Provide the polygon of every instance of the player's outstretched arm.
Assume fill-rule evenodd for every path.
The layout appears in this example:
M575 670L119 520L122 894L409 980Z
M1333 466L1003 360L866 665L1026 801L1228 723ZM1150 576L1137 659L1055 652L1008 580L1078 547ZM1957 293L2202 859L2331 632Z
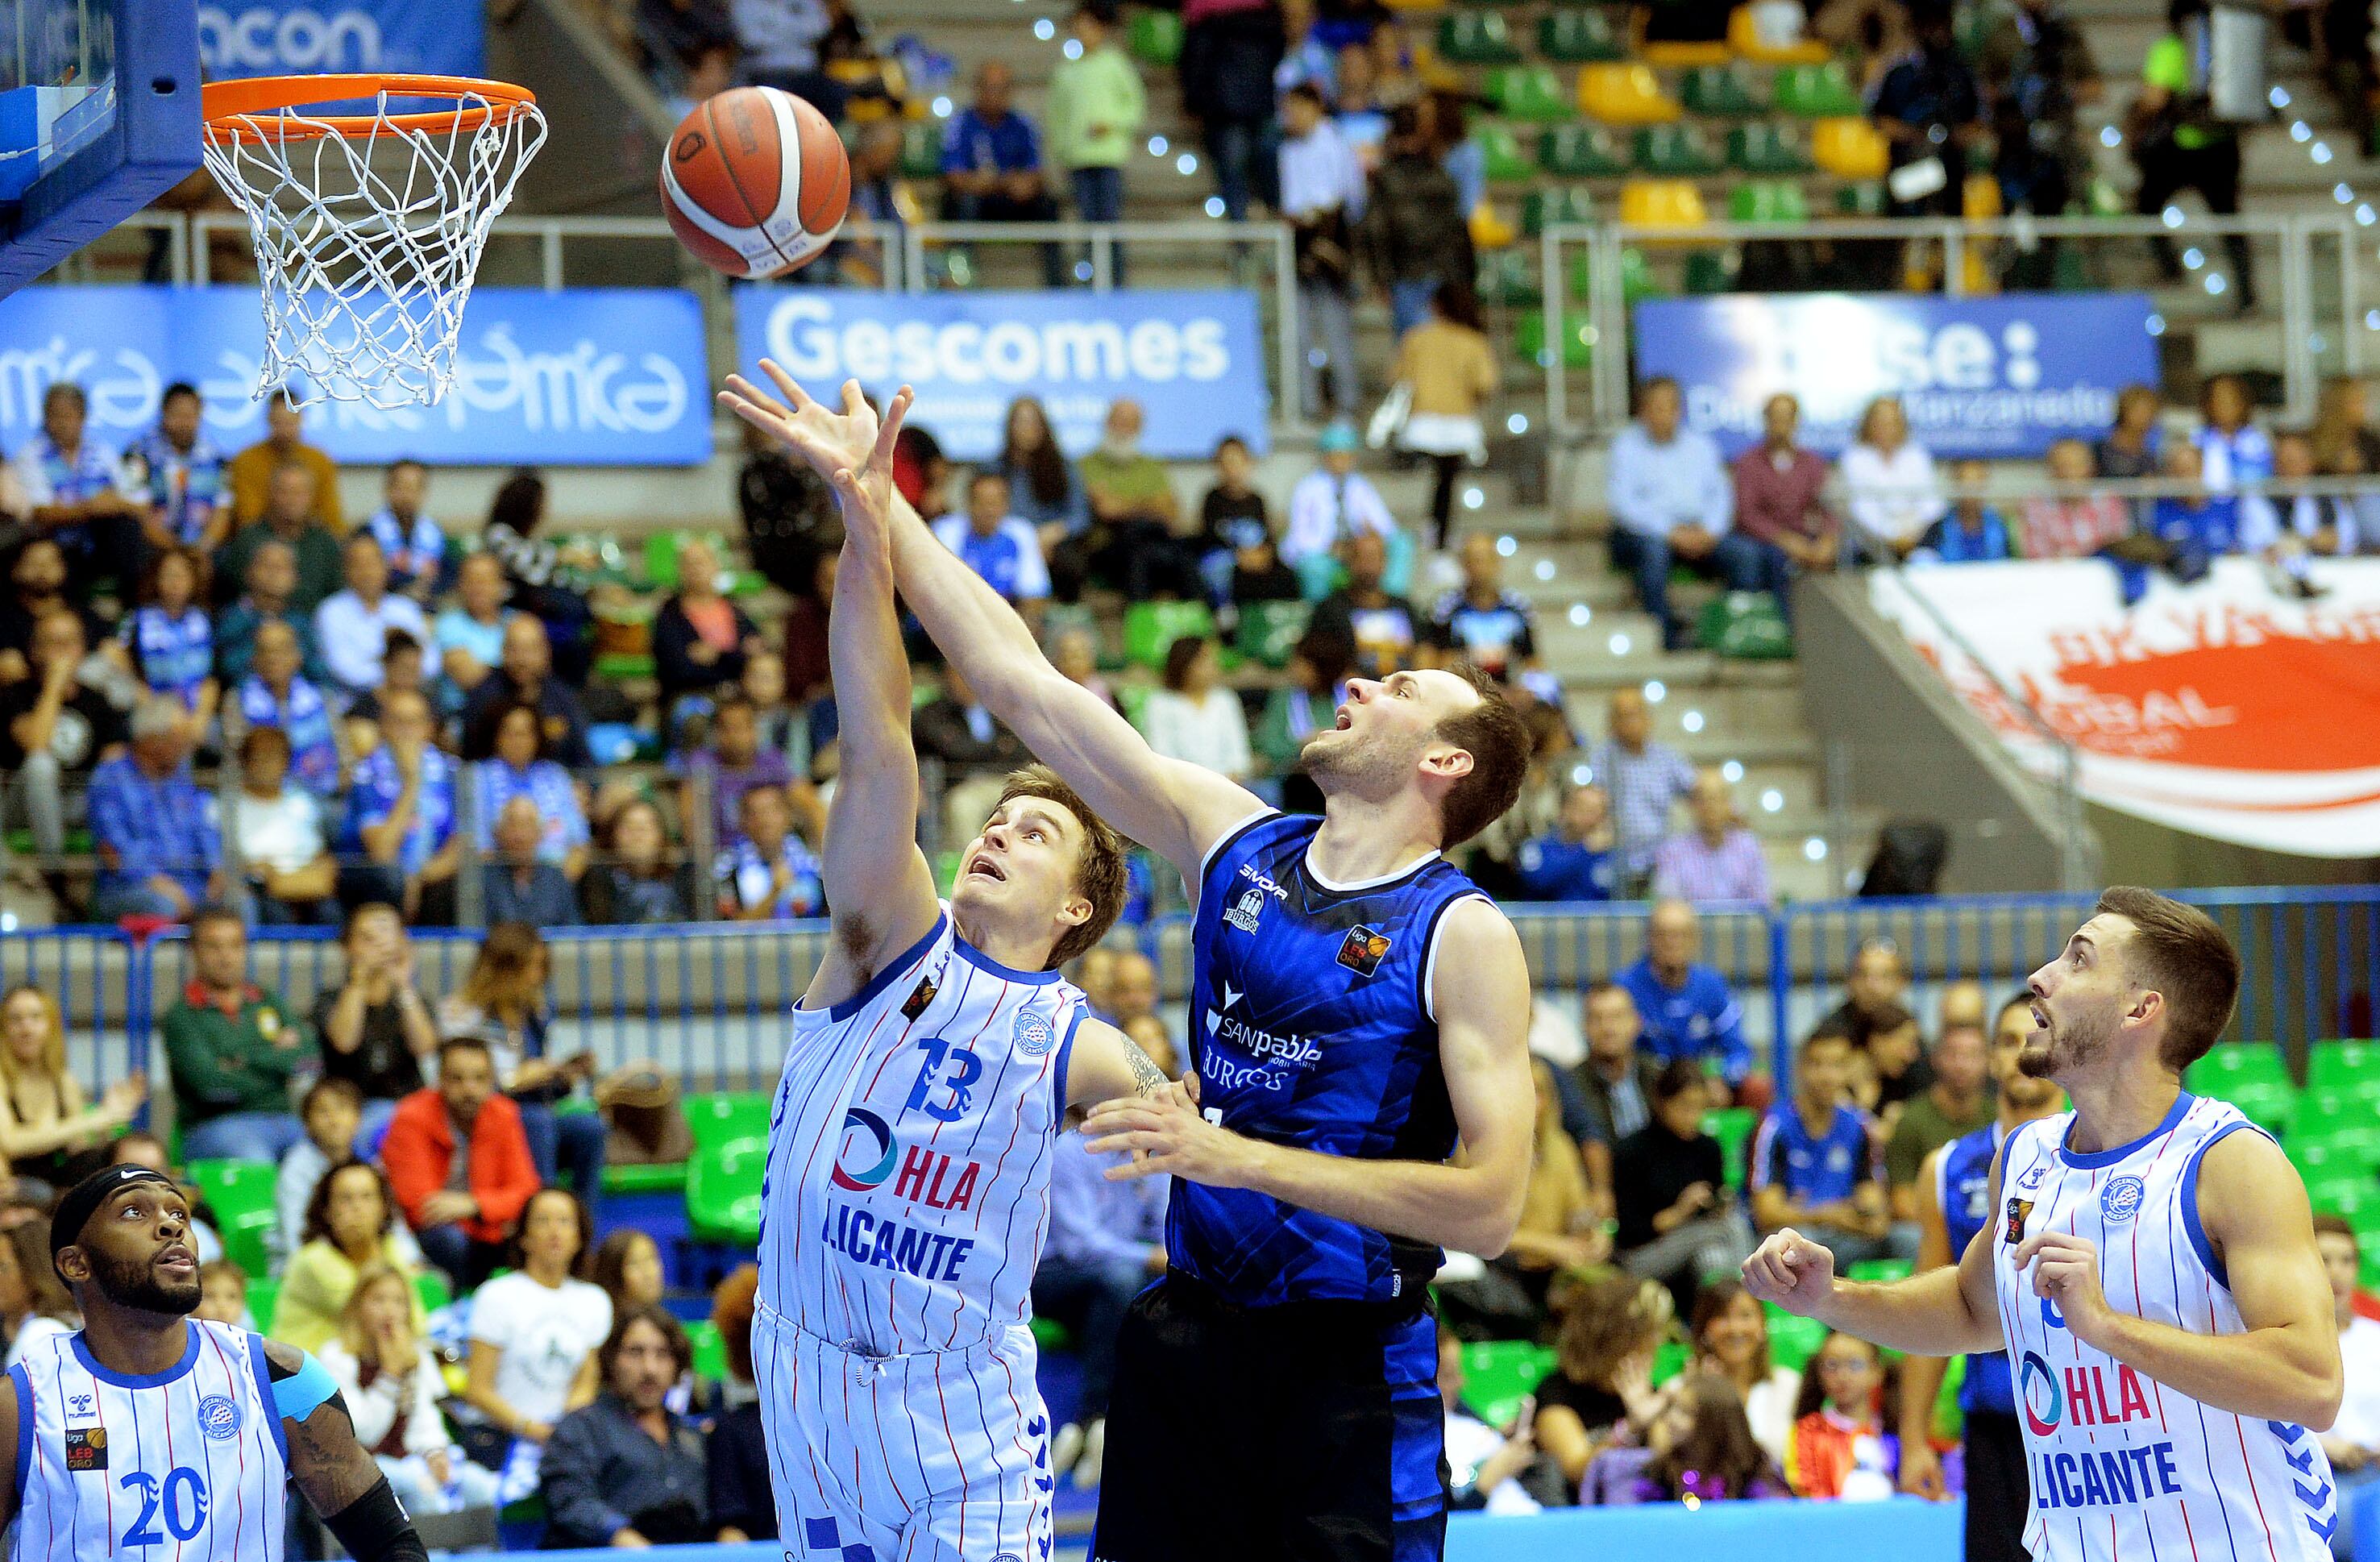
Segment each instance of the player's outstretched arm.
M1940 1464L1929 1443L1933 1410L1947 1369L1944 1358L1911 1354L1901 1362L1899 1418L1900 1442L1900 1487L1904 1492L1938 1501L1948 1495ZM1946 1145L1934 1151L1922 1164L1916 1184L1920 1241L1914 1270L1921 1274L1948 1266L1954 1261L1940 1197L1940 1168L1949 1150Z
M2064 1232L2043 1232L2027 1239L2013 1254L2019 1265L2031 1265L2034 1291L2054 1301L2073 1337L2205 1406L2249 1417L2297 1423L2320 1433L2334 1422L2343 1395L2343 1373L2330 1291L2313 1237L2310 1206L2301 1180L2277 1145L2258 1132L2234 1132L2204 1151L2197 1181L2199 1223L2222 1265L2245 1329L2238 1334L2200 1333L2158 1323L2110 1308L2102 1290L2096 1244Z
M855 394L847 399L845 415L854 430L872 436L858 466L840 466L827 476L840 502L845 534L830 620L830 671L841 720L839 781L827 815L822 867L834 938L806 1000L814 1008L843 1001L931 927L938 911L932 877L915 839L920 793L911 730L911 677L895 612L888 514L892 448L910 400L905 389L890 404L881 421Z
M263 1347L272 1368L277 1409L282 1409L289 1474L325 1525L357 1562L426 1562L426 1550L371 1455L358 1441L347 1411L325 1369L305 1352L277 1341L264 1340Z
M1243 787L1202 768L1159 757L1119 713L1050 666L1024 621L990 587L933 537L912 507L895 492L890 500L895 578L911 610L990 711L1117 829L1176 865L1196 895L1197 872L1208 846L1265 805ZM779 441L825 476L868 449L848 412L838 414L808 395L782 368L765 358L761 366L783 401L735 375L720 400L739 417ZM844 388L844 407L861 405L856 382Z
M1914 1356L1946 1356L2002 1349L2005 1341L1991 1271L1991 1245L1998 1228L1987 1225L1970 1243L1957 1265L1931 1269L1895 1282L1855 1282L1836 1277L1829 1251L1787 1227L1768 1236L1743 1266L1744 1284L1754 1296L1873 1342ZM2004 1146L1992 1176L1993 1207L1997 1208Z
M1446 913L1433 992L1442 1063L1463 1150L1463 1165L1364 1159L1289 1148L1242 1136L1210 1122L1175 1096L1104 1103L1087 1115L1084 1132L1094 1153L1132 1152L1135 1159L1106 1173L1111 1181L1162 1171L1211 1186L1245 1188L1358 1225L1484 1256L1499 1254L1510 1241L1524 1195L1534 1120L1534 1084L1525 1051L1530 983L1517 935L1502 914L1483 900L1460 903Z

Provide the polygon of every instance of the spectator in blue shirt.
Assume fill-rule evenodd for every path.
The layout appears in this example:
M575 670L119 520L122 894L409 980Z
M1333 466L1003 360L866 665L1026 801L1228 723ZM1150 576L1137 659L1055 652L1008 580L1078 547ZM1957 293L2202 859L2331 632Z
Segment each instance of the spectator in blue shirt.
M1756 1131L1747 1156L1747 1178L1755 1223L1763 1236L1787 1226L1831 1250L1840 1274L1855 1263L1895 1256L1913 1262L1915 1228L1893 1228L1882 1177L1881 1149L1868 1116L1849 1103L1848 1091L1852 1056L1851 1039L1831 1027L1822 1027L1803 1041L1796 1061L1793 1099L1770 1108Z
M585 870L591 848L589 826L569 771L549 757L539 713L533 706L518 703L501 708L494 718L493 756L470 766L473 804L472 828L475 843L482 852L499 843L495 834L502 814L515 800L527 800L538 823L537 859L557 866L567 880L575 884Z
M384 481L383 503L362 525L380 543L388 565L388 587L427 605L444 584L447 540L442 527L423 510L430 473L423 462L407 457L390 466Z
M1682 648L1686 634L1671 614L1667 593L1669 572L1681 564L1700 575L1723 580L1730 591L1759 588L1760 557L1753 542L1732 530L1733 493L1716 444L1707 434L1682 426L1682 394L1675 379L1661 375L1645 382L1640 394L1638 420L1614 437L1608 456L1607 498L1615 525L1609 538L1612 560L1633 576L1641 606L1660 622L1666 649Z
M1613 887L1613 842L1608 797L1601 787L1590 784L1573 787L1563 799L1556 831L1525 842L1514 857L1522 894L1528 900L1556 902L1598 902L1611 899Z
M341 897L349 903L373 899L401 906L407 925L451 925L454 917L454 879L459 867L460 845L455 828L456 765L431 744L432 717L426 696L410 689L388 691L381 698L380 745L355 767L343 842L368 860L364 866L342 875L348 882Z
M1040 536L1032 524L1010 512L1010 484L1000 471L987 466L977 471L968 484L965 516L945 515L932 524L935 536L1038 629L1042 609L1051 590Z
M492 827L493 857L482 866L482 911L489 926L512 923L530 927L577 926L580 918L572 884L559 866L540 854L543 824L537 803L526 793L515 793L501 806Z
M87 396L79 385L61 380L49 384L42 400L42 431L18 451L13 463L34 532L55 538L67 555L79 597L97 575L113 574L128 582L142 557L145 496L136 496L127 483L128 471L117 452L86 439Z
M1118 1157L1091 1155L1078 1132L1061 1135L1052 1153L1048 1237L1031 1285L1035 1312L1064 1322L1071 1330L1083 1370L1075 1420L1060 1429L1053 1442L1053 1474L1062 1476L1072 1470L1078 1488L1096 1485L1103 1455L1104 1425L1114 1366L1117 1331L1133 1297L1166 1269L1164 1229L1170 1179L1162 1175L1112 1182L1104 1174ZM1144 1024L1134 1027L1139 1046L1171 1077L1175 1061L1169 1038Z
M177 381L163 391L158 426L136 442L128 454L126 478L148 502L142 527L150 547L193 546L211 555L230 536L232 514L225 469L225 458L202 430L203 406L198 390L187 381Z
M1951 466L1952 486L1966 495L1954 501L1951 510L1924 533L1910 562L1930 562L1949 564L2003 561L2015 558L2010 529L2001 512L1982 499L1978 490L1988 481L1988 467L1981 460L1964 459Z
M184 922L203 901L222 896L227 887L220 879L220 840L211 800L190 779L186 767L192 745L185 709L170 696L150 696L132 714L130 753L100 764L90 782L89 818L101 866L93 911L106 923L128 916L153 916Z
M1047 189L1038 137L1031 122L1013 109L1014 74L1008 64L997 58L985 61L978 72L975 102L953 120L944 139L941 166L944 188L943 214L946 220L965 222L1048 222L1057 220L1056 203ZM1041 252L1045 286L1057 289L1063 282L1059 246L1044 245Z
M237 748L247 732L259 728L277 728L286 733L290 746L290 777L317 799L328 799L338 792L342 768L332 708L317 685L301 674L297 630L288 623L276 620L265 623L257 633L252 672L238 687L223 713L226 747Z
M1743 1105L1765 1105L1773 1087L1767 1072L1756 1068L1750 1046L1742 1032L1742 1009L1718 970L1700 962L1699 917L1690 903L1670 900L1656 902L1647 918L1647 952L1615 979L1633 997L1644 1023L1643 1047L1662 1060L1718 1059L1724 1078Z
M220 687L214 676L213 630L209 615L201 605L207 567L204 553L176 542L156 551L142 585L141 605L125 619L118 632L138 672L151 692L167 695L181 702L189 716L193 737L202 734L215 716Z

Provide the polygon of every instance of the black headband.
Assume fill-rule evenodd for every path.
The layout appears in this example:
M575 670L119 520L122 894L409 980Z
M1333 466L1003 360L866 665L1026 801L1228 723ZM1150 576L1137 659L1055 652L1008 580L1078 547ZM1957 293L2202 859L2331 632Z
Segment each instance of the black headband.
M155 1183L178 1193L179 1186L170 1179L148 1168L136 1165L125 1164L107 1168L83 1180L63 1195L52 1219L50 1244L54 1268L58 1255L66 1247L79 1245L83 1228L99 1210L118 1193L144 1183Z

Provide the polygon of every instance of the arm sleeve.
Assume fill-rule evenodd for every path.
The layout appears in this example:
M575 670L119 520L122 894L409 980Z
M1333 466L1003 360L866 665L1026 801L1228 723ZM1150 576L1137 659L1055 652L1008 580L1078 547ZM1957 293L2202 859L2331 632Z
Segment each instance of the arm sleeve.
M271 1365L269 1371L276 1412L285 1420L302 1422L339 1393L339 1383L311 1352L301 1352L301 1363L296 1372L285 1374L277 1365Z
M556 1425L540 1460L540 1483L553 1530L565 1540L603 1544L629 1524L627 1517L603 1500L602 1459L591 1417L581 1412L565 1416Z

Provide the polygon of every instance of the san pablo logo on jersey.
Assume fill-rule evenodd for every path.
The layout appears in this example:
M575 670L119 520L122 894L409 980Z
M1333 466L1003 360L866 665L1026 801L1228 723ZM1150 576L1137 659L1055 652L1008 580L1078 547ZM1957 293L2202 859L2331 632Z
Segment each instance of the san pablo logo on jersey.
M1204 1011L1208 1038L1226 1045L1253 1059L1253 1065L1245 1065L1209 1051L1201 1060L1201 1079L1230 1091L1244 1088L1275 1091L1285 1088L1289 1079L1281 1065L1297 1072L1309 1071L1323 1056L1318 1044L1302 1035L1273 1033L1231 1012L1246 994L1225 978L1221 983L1221 1007Z
M2139 1214L2145 1190L2144 1181L2137 1175L2124 1174L2111 1179L2102 1192L2100 1202L2104 1219L2109 1224L2123 1224L2131 1221Z

